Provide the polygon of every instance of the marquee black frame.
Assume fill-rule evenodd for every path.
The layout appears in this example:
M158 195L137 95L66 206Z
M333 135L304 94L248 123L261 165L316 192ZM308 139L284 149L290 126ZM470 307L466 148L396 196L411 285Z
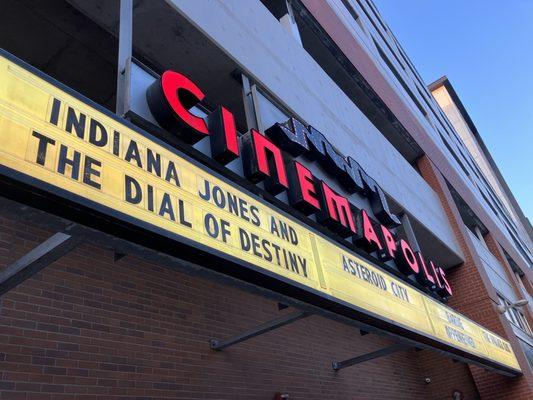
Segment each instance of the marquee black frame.
M509 376L522 375L521 371L463 350L417 330L403 325L389 319L288 279L242 260L135 218L129 215L107 207L4 166L0 166L0 195L129 241L178 258L309 304L375 328L381 331L417 342L421 348L431 348L464 362L473 363ZM74 97L80 101L160 145L198 167L204 169L217 178L229 184L236 183L179 150L135 125L131 122L120 117L2 49L0 55ZM268 207L273 206L246 188L240 187L243 192ZM303 223L283 210L276 209L285 216L298 224ZM312 227L306 226L314 233L329 241L333 240ZM415 287L411 288L427 295Z

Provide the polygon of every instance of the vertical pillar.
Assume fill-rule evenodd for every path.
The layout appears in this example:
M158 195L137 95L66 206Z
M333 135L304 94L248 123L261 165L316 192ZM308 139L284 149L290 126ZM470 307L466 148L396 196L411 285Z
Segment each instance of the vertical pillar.
M407 214L403 213L400 217L401 223L401 229L403 229L413 251L421 251L412 226L411 223L410 219Z
M241 75L243 91L243 100L245 109L245 113L247 125L248 130L253 129L260 130L258 120L254 98L252 91L252 84L247 76L243 72Z
M533 375L517 339L505 317L497 312L498 297L485 271L479 256L463 222L444 178L428 157L424 156L419 161L418 165L423 177L436 193L439 198L465 257L465 261L462 265L447 271L448 279L454 290L454 294L448 304L470 318L498 334L508 339L517 357L524 375L515 379L489 373L480 367L469 365L470 370L482 399L529 399L533 385Z
M119 43L117 77L116 110L117 115L124 116L130 109L131 60L132 54L132 34L133 4L132 0L120 0L119 29Z

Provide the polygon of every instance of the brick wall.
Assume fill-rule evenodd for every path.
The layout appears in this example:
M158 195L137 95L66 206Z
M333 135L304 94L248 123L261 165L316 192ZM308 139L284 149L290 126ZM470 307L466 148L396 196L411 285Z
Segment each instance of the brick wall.
M427 157L423 157L419 161L418 165L422 175L438 195L444 208L465 257L465 263L447 271L448 279L454 291L454 295L450 300L449 305L468 317L509 340L524 372L524 376L516 378L510 378L488 373L484 369L474 366L469 366L478 390L483 399L532 399L533 393L531 371L509 324L504 317L496 312L495 305L499 303L496 292L492 286L484 270L480 259L462 221L458 210L442 175Z
M425 377L429 378L431 382L428 386L430 393L428 398L432 399L447 400L451 400L454 390L460 390L464 395L463 399L479 399L479 394L473 382L472 376L467 365L460 363L454 363L451 359L430 351L420 351L418 360L421 372L422 370Z
M355 366L336 373L331 370L331 359L340 360L387 346L391 341L374 335L361 336L355 328L317 316L312 316L221 352L209 350L208 341L211 337L224 338L290 311L279 311L275 302L226 285L162 268L129 255L115 263L111 251L87 244L82 246L3 296L0 311L0 399L7 399L230 399L273 399L275 392L286 392L294 399L450 399L453 389L459 389L471 399L478 397L467 367L431 352L410 350ZM0 213L0 267L9 264L52 234ZM426 376L433 381L425 384Z

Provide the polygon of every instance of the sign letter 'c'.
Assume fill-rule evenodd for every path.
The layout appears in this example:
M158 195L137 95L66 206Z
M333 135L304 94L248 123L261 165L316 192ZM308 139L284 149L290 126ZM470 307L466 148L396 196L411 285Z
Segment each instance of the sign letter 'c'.
M165 129L175 134L181 139L188 143L193 144L206 137L209 133L208 125L204 119L192 113L188 110L206 98L204 94L197 85L184 75L174 71L167 71L162 74L160 78L150 85L146 93L146 98L151 111L158 123Z
M196 84L183 75L173 71L165 71L161 77L161 84L164 95L167 101L179 118L180 118L187 124L198 132L208 135L208 130L207 125L203 118L196 116L188 111L182 103L179 96L179 91L184 90L195 97L198 102L202 101L205 97L204 94Z

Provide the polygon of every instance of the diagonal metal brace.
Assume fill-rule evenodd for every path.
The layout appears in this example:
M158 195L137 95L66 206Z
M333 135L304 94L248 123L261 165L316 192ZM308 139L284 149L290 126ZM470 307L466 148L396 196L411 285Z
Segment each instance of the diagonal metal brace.
M298 311L267 322L260 325L252 329L246 331L232 338L222 341L215 339L210 339L210 346L212 350L220 351L235 344L239 343L273 330L286 325L310 315L309 313Z
M78 235L72 235L62 232L58 232L45 241L5 268L0 273L0 297L13 288L34 275L69 252L80 243L81 239Z
M402 344L397 344L372 352L365 354L349 359L342 361L332 361L332 367L335 372L342 369L348 367L367 361L381 357L389 355L396 352L406 350L412 347L408 345Z

